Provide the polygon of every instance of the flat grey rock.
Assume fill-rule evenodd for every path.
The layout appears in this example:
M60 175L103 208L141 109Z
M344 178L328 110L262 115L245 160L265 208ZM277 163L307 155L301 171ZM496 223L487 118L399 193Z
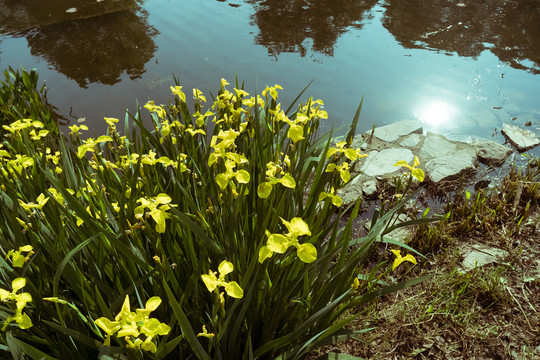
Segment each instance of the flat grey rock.
M366 197L372 197L376 196L377 192L377 181L375 180L368 180L363 183L362 188L363 195Z
M414 133L408 136L399 143L402 146L408 148L413 148L417 147L424 138L424 136L420 134Z
M475 164L475 157L468 150L459 150L445 156L436 158L431 160L426 163L425 168L431 181L437 183L441 181L454 179L470 169L476 169Z
M536 134L529 130L523 129L518 126L505 123L502 127L501 132L510 144L520 152L522 152L532 148L540 144L540 140Z
M498 262L502 258L506 257L508 254L507 252L501 249L496 248L492 248L484 245L474 245L464 250L464 259L462 263L462 270L465 272L469 271L477 267L486 265L491 263Z
M411 150L402 148L391 148L389 149L384 149L379 152L375 151L371 151L368 156L366 161L360 171L366 175L375 177L390 174L400 170L400 168L393 165L400 160L404 160L411 165L414 159L414 155Z
M411 237L412 230L413 230L411 226L405 226L396 229L392 231L385 235L385 236L400 242L405 243L407 239ZM412 220L410 217L405 214L400 214L397 219L396 224L398 224L403 223L403 222Z
M397 141L400 137L408 135L413 133L417 133L421 134L423 132L423 128L421 123L415 120L405 120L392 124L376 128L374 131L374 136L379 139L383 141L389 142L393 142Z
M354 179L347 183L344 187L337 191L337 195L341 197L343 206L347 206L354 203L358 199L363 197L362 182L360 181L360 177L355 177Z
M488 140L476 140L471 144L476 150L478 159L483 163L488 165L501 166L512 152L512 149L509 148L494 141Z
M426 137L420 151L420 156L424 159L431 159L444 156L453 152L457 151L457 145L451 142L443 136L431 133Z
M393 165L402 159L412 166L415 155L419 157L420 165L426 175L426 179L436 183L446 180L452 180L466 173L475 171L478 160L490 165L501 166L513 150L508 146L504 146L490 140L477 140L471 143L468 138L461 141L449 140L444 135L428 132L425 136L422 132L422 125L417 121L408 120L374 129L372 138L371 131L356 135L353 140L353 147L362 147L364 154L369 153L368 157L360 159L350 170L353 175L357 175L354 180L338 191L343 200L343 204L350 204L359 198L374 198L378 195L377 186L379 181L386 181L401 174L405 169ZM494 113L488 112L476 114L490 119Z
M407 239L411 238L412 230L412 226L403 226L405 227L400 227L384 235L384 238L389 238L400 242L405 243ZM394 224L399 224L404 222L412 220L408 215L404 214L400 214L396 220ZM365 224L365 228L368 232L371 227L369 222Z

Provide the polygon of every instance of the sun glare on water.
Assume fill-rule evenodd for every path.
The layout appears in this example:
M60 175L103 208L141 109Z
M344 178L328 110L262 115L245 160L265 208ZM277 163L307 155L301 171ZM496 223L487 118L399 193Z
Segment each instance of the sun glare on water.
M456 114L456 110L454 106L444 101L438 100L434 100L425 102L418 107L414 113L415 117L427 126L433 128L437 128L452 127L452 123L451 123L454 119Z

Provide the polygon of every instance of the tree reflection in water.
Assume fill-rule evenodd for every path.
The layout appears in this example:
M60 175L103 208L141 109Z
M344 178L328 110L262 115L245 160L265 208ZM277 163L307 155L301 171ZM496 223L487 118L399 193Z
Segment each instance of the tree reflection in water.
M383 24L404 48L420 48L439 51L474 58L487 49L514 68L526 70L535 74L540 74L540 0L483 0L458 0L454 1L442 0L386 0L382 2L386 10L383 16ZM283 52L296 52L306 56L310 41L312 51L332 56L339 36L351 29L361 29L366 15L380 1L374 0L247 0L257 11L252 17L252 23L258 26L259 32L255 39L256 43L265 46L271 54L277 55Z
M90 83L97 82L112 85L120 81L120 77L124 71L133 79L139 78L145 71L145 65L152 57L156 50L156 46L152 38L157 32L147 24L145 20L131 11L121 11L87 19L73 21L51 25L31 31L27 36L32 55L43 57L59 71L75 81L82 87L86 87Z
M256 44L265 46L270 54L277 55L283 52L298 52L304 57L308 50L308 40L312 42L311 51L322 53L333 57L335 45L340 35L352 28L360 29L365 15L379 0L264 0L250 0L256 11L252 18L252 23L258 26L259 32L255 39Z
M476 57L487 48L500 59L515 68L526 70L535 74L540 74L540 0L517 0L513 1L499 0L480 1L474 0L409 0L405 2L398 0L386 0L386 11L383 18L383 24L402 46L409 48L426 48L450 53L454 52L461 56Z
M139 78L145 71L145 65L152 57L157 48L153 38L158 32L147 23L147 16L133 0L116 0L105 3L109 5L98 6L95 0L56 1L53 8L44 6L39 2L26 1L16 2L9 0L0 0L0 8L8 9L17 20L6 21L0 31L26 37L32 55L43 58L59 72L74 80L82 87L87 87L91 82L112 85L120 81L124 71L132 79Z

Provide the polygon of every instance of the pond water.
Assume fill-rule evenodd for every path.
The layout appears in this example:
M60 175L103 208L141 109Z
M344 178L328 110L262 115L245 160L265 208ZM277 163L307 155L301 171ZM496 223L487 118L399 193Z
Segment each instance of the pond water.
M305 94L324 100L329 116L327 127L344 125L351 120L363 95L364 101L359 130L415 117L424 124L424 130L441 133L453 139L465 140L470 136L504 140L498 131L504 122L525 126L537 133L540 126L540 0L384 0L67 0L56 0L45 6L34 0L0 0L0 68L15 67L36 68L49 89L48 98L62 114L72 119L85 117L89 127L99 133L105 131L104 115L122 118L126 109L135 110L137 99L141 104L150 99L167 102L174 73L186 89L197 87L205 92L218 90L220 78L226 78L232 85L236 75L249 92L261 91L267 85L282 84L281 101L288 105L310 81L315 80Z

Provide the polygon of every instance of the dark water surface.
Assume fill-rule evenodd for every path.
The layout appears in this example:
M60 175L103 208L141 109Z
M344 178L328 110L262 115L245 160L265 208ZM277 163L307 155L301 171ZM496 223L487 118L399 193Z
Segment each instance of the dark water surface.
M49 99L66 116L71 113L75 118L86 117L88 126L101 133L105 130L104 116L123 117L125 107L134 110L136 99L143 103L150 99L167 102L173 73L179 77L188 95L193 86L206 92L217 90L221 77L233 84L236 73L249 92L264 89L265 85L281 84L284 88L281 99L287 105L306 84L315 79L306 94L323 100L330 116L328 127L342 125L351 120L361 97L365 97L359 130L415 117L423 122L425 130L438 132L463 141L472 135L504 141L498 131L504 122L524 125L530 121L533 132L540 127L540 0L406 0L310 0L224 0L56 0L45 3L37 0L0 0L0 68L15 67L36 68L49 88Z

